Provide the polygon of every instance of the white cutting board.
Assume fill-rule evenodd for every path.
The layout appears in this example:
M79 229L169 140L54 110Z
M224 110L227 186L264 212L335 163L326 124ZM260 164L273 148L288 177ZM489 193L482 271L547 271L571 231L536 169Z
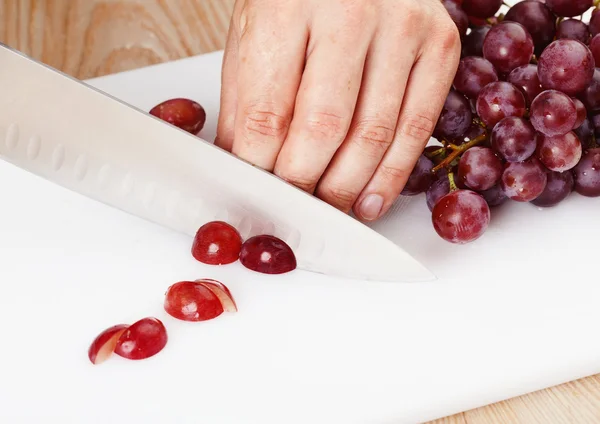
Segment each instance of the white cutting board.
M0 162L2 200L0 210L0 326L3 338L0 353L0 423L56 423L285 424L395 424L425 421L600 372L600 340L598 336L600 285L597 271L600 199L585 199L575 195L557 208L543 211L529 205L511 203L493 214L492 226L481 240L461 248L440 240L430 225L430 215L422 195L402 204L390 219L374 227L401 244L440 277L438 281L425 284L384 284L342 280L298 271L282 276L266 276L250 272L236 264L220 268L201 265L190 256L191 239L82 197ZM183 96L196 99L206 107L209 119L203 137L213 140L218 109L221 52L93 80L92 84L145 110L170 97ZM149 360L134 362L115 357L97 367L87 360L87 347L98 332L111 325L153 315L164 321L170 334L167 348ZM201 323L184 323L170 318L162 310L163 293L172 282L203 277L220 278L233 292L241 311Z

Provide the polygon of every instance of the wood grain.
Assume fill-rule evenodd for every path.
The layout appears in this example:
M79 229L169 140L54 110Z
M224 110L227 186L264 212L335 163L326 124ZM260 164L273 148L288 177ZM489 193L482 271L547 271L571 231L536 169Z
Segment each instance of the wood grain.
M223 49L234 0L0 0L0 41L32 56L71 75L85 79ZM588 378L435 421L429 424L585 424L600 423L600 375Z

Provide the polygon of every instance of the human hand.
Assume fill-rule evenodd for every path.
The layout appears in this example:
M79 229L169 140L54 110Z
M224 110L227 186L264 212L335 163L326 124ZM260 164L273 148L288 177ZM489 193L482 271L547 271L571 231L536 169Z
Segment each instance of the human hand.
M419 156L430 138L453 80L460 57L460 36L440 0L236 0L223 63L221 107L215 144L251 163L268 171L346 212L353 210L358 218L367 221L378 219L388 210L401 192Z

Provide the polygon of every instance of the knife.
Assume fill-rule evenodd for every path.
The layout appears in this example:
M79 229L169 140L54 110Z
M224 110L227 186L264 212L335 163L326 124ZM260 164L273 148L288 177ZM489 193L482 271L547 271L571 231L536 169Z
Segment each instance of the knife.
M299 269L354 279L407 282L435 280L432 273L400 247L350 216L267 172L255 167L206 141L186 132L4 45L0 44L0 157L11 164L87 197L173 230L193 236L200 226L212 220L224 220L235 226L244 237L260 234L272 234L286 241L296 253Z

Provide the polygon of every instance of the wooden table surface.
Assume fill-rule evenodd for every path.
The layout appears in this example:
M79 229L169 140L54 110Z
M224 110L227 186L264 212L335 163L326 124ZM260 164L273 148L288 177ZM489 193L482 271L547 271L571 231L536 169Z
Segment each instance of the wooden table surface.
M99 76L222 49L224 45L234 0L0 0L0 41L81 79ZM512 423L535 424L576 423L587 424L600 423L600 376L595 376L435 421L428 424L485 424Z

